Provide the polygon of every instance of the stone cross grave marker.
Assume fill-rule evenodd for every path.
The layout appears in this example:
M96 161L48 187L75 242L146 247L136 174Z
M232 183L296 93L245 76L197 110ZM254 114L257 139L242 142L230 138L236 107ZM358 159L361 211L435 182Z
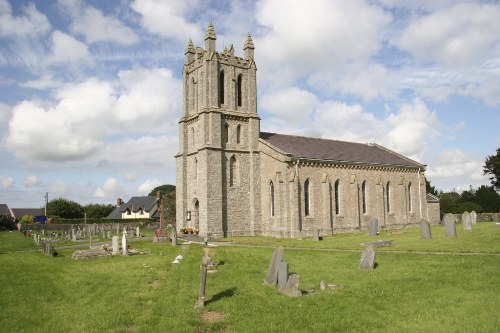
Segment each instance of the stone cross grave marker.
M455 223L456 219L454 215L450 213L447 213L443 218L444 228L445 226L445 236L452 237L456 237L456 227Z
M469 212L465 211L462 215L462 220L463 230L468 231L472 231L472 222L471 217Z
M422 239L431 240L432 238L430 224L427 220L423 219L421 219L420 223L421 237Z
M361 269L373 269L375 264L375 260L376 254L373 246L368 246L361 255L361 257L359 267Z
M370 222L369 235L370 236L376 236L378 233L378 219L376 218L371 218Z
M273 254L264 282L268 285L276 285L278 277L278 273L279 265L283 260L284 256L284 248L281 246L277 247L273 253Z
M300 280L300 276L297 274L293 274L291 275L290 275L286 284L284 287L280 289L280 292L287 296L292 297L298 297L302 296L302 292L299 288Z

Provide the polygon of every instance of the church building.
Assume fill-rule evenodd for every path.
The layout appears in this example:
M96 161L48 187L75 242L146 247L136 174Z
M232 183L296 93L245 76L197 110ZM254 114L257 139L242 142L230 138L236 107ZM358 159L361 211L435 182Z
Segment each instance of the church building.
M422 218L432 223L439 222L439 203L436 198L426 194L425 165L376 144L366 144L274 133L261 132L257 104L256 65L254 59L254 44L249 33L245 39L243 57L236 56L232 45L220 52L216 51L216 34L211 23L205 37L205 48L195 47L190 39L185 52L185 63L183 67L183 113L179 123L179 151L176 156L176 196L177 230L185 227L198 228L200 236L223 237L235 235L263 235L279 237L298 237L310 235L316 229L323 235L369 228L371 218L378 218L380 228L396 228L417 225Z

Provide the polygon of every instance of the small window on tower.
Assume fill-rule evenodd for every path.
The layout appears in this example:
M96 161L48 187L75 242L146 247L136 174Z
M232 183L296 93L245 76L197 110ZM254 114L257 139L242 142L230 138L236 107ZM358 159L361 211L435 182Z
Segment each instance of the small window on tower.
M223 105L224 103L224 72L221 72L219 78L219 105Z
M242 75L240 74L237 79L237 106L242 106Z

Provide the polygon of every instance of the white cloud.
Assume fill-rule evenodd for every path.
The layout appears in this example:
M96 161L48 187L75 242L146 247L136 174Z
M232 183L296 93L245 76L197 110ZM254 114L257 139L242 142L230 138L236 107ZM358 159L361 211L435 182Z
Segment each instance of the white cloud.
M140 194L146 195L150 193L154 188L164 184L162 182L156 179L148 179L139 186L137 190Z
M73 20L69 29L74 33L79 34L84 36L87 43L106 42L108 41L128 45L136 43L139 39L135 32L129 27L123 24L121 21L114 17L105 15L99 10L81 1L65 0L60 1L70 14Z
M7 189L11 188L14 183L14 180L10 177L8 177L0 176L0 182L5 189Z
M124 175L124 179L128 181L134 181L136 178L137 180L138 174L135 172L128 172Z
M22 87L37 89L42 90L54 88L58 87L62 84L56 80L54 80L51 74L44 74L39 78L35 80L31 80L20 84L21 88Z
M440 62L447 65L470 65L486 58L493 52L497 52L494 47L500 42L500 19L500 6L496 4L483 4L461 3L454 6L436 11L426 16L420 17L411 22L398 38L396 42L398 46L422 59Z
M381 9L361 0L347 1L314 0L308 1L270 0L260 2L257 6L256 20L269 30L265 35L255 40L258 50L259 66L265 66L265 72L270 71L273 77L283 79L274 72L283 71L287 66L294 73L285 73L298 78L313 69L338 68L348 61L369 57L376 53L380 47L380 35L392 18ZM363 24L352 24L358 22Z
M0 36L23 37L32 37L42 35L50 31L51 25L46 16L38 11L35 4L31 3L22 7L23 15L16 17L12 15L12 9L9 2L6 0L0 0Z
M165 131L167 126L173 126L177 127L177 118L180 113L182 100L182 83L178 79L174 78L170 69L145 69L123 70L118 73L124 91L118 99L114 112L117 120L123 125L135 129L146 129L153 132Z
M51 48L51 54L47 60L48 63L74 63L84 61L84 62L89 61L90 54L86 45L73 37L63 32L57 30L52 33L51 39L52 43Z
M135 0L130 5L133 10L142 15L141 22L146 29L152 33L168 38L172 38L185 43L190 38L197 40L202 36L201 31L196 24L190 23L186 20L187 13L197 6L197 1L181 0L161 1L163 0Z
M99 198L103 198L112 199L118 197L120 192L122 191L122 189L118 181L114 178L108 178L105 182L102 187L97 187L95 191L94 192L93 196Z
M49 187L49 191L48 191L52 198L65 197L68 192L68 188L69 189L67 185L64 181L59 180L52 183Z
M437 121L437 117L435 113L430 111L422 101L417 99L411 104L405 104L401 106L399 113L390 115L384 120L385 130L380 139L380 143L407 156L421 160L424 154L429 147L430 143L439 135L436 129Z
M131 134L145 132L151 133L160 132L177 131L177 122L181 107L181 82L173 77L170 70L161 69L138 69L119 72L119 81L114 83L116 88L109 82L97 80L92 78L78 84L71 84L63 86L54 94L57 99L57 104L51 108L34 101L24 101L14 107L9 125L9 130L4 140L7 147L19 157L42 161L65 161L86 159L105 146L105 141L108 136L123 133ZM138 147L131 151L137 156L149 151L151 146L158 147L154 142L149 142L147 146ZM151 156L145 156L146 160L153 159L154 152ZM106 155L100 158L114 161ZM131 150L124 155L129 159ZM116 90L123 90L120 95Z
M316 96L309 92L295 87L291 87L276 91L262 96L261 105L267 112L279 118L290 119L298 123L302 123L309 116L317 102Z
M28 187L32 187L40 185L42 183L38 178L36 175L29 175L23 180L23 184Z

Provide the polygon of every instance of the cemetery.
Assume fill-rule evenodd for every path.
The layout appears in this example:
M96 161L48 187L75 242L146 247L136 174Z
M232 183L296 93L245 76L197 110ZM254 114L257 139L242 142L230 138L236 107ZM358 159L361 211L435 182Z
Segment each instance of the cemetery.
M472 212L458 216L444 216L441 224L430 224L424 220L416 228L392 229L379 228L377 221L371 221L369 230L333 235L322 235L317 232L299 239L263 237L232 237L221 239L205 239L195 235L178 235L176 246L170 241L154 242L158 226L77 226L63 230L30 230L0 233L0 258L2 294L0 321L4 332L333 332L420 332L424 331L483 332L496 332L500 326L499 309L500 228L496 222L477 222ZM172 230L168 227L164 234L170 235Z

